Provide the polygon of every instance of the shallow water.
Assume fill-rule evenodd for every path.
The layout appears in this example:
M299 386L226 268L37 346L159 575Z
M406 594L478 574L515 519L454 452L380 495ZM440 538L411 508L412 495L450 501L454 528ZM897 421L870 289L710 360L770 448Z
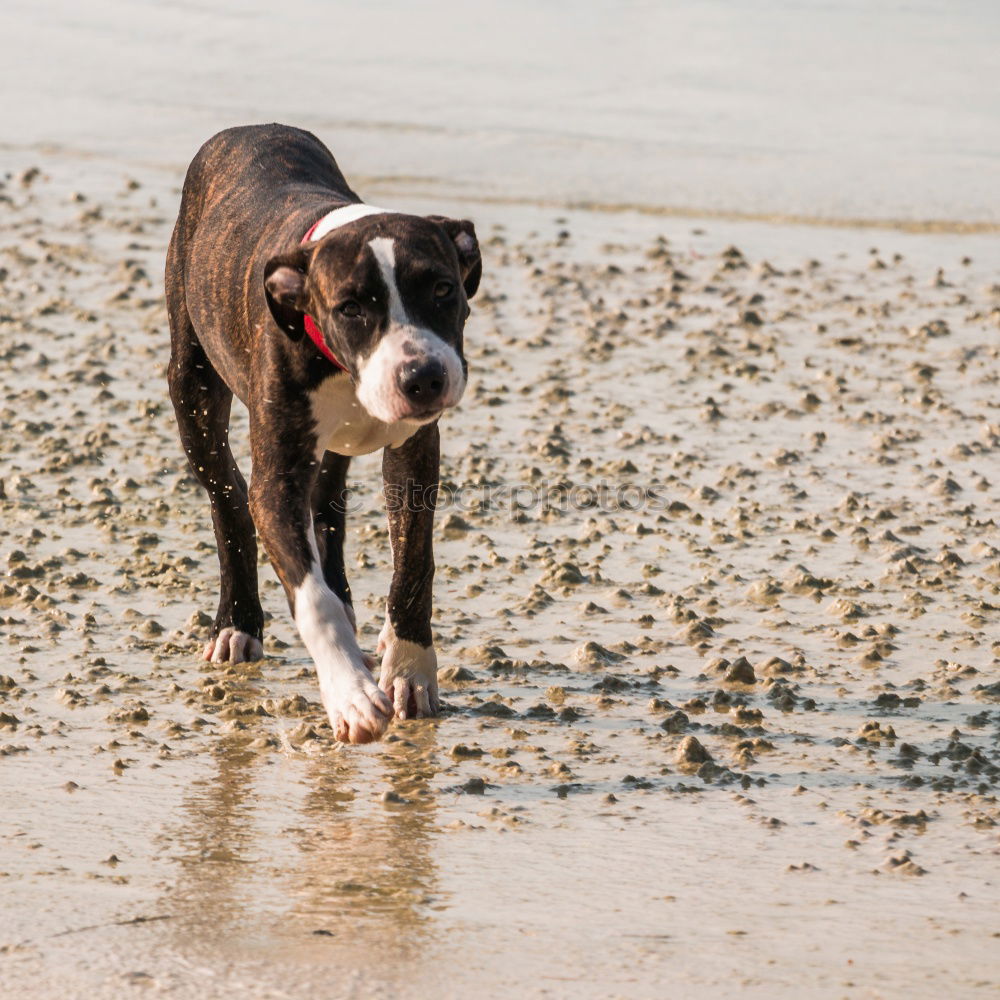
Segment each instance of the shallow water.
M872 233L474 206L488 267L468 336L473 385L445 432L445 483L472 487L438 517L437 624L442 668L465 667L469 679L447 683L442 721L400 725L376 748L343 748L330 743L310 666L266 567L267 659L255 667L223 669L196 659L216 594L216 564L205 500L184 470L164 390L166 338L158 275L175 189L51 158L30 186L7 185L2 411L9 447L2 469L0 619L9 654L0 684L1 991L4 995L118 997L143 988L164 996L395 997L494 995L651 997L664 995L969 996L997 988L998 782L996 464L996 254L990 237ZM388 578L388 548L377 494L376 459L352 466L357 504L349 549L363 641L373 646ZM637 510L582 503L599 484L658 491ZM569 490L578 507L531 505L526 487ZM712 757L706 765L677 758L684 736L695 736ZM745 655L754 683L727 683L719 670ZM245 420L236 414L233 441L245 455Z
M350 178L443 197L492 197L786 217L1000 223L1000 95L995 68L1000 6L990 0L901 0L894 2L799 0L598 3L524 2L465 4L350 3L309 0L295 4L96 0L83 7L68 0L7 0L0 21L9 45L0 69L5 142L17 148L55 148L74 155L182 169L207 136L232 124L278 119L313 129L330 144Z
M999 983L997 887L1000 877L997 481L997 153L992 4L604 4L410 5L123 3L16 3L0 14L13 45L0 69L7 179L0 183L0 649L0 996L98 1000L144 993L185 998L576 996L958 997L994 994ZM330 143L363 196L403 209L465 213L476 220L487 266L468 332L471 388L444 430L446 503L438 518L436 621L445 688L442 720L401 724L377 747L343 748L330 741L312 672L270 568L262 564L267 660L226 670L197 659L217 597L217 566L206 501L184 467L166 393L161 267L186 159L217 127L269 117L306 125ZM374 647L390 572L375 457L355 461L349 566L364 644ZM940 222L935 233L738 221L741 216ZM677 756L691 735L708 751L707 763ZM234 413L233 449L247 455L245 416ZM724 679L741 656L752 684Z

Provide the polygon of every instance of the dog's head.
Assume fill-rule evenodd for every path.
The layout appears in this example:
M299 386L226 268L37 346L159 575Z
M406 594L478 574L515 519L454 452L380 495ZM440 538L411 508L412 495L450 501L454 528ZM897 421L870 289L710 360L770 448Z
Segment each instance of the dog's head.
M481 255L472 222L390 213L362 217L291 253L271 259L265 266L264 281L268 305L279 327L294 340L304 336L306 316L311 318L319 329L324 346L354 378L358 400L374 418L391 424L402 420L425 424L459 402L466 384L466 365L463 354L463 328L469 313L468 299L477 291L481 274Z

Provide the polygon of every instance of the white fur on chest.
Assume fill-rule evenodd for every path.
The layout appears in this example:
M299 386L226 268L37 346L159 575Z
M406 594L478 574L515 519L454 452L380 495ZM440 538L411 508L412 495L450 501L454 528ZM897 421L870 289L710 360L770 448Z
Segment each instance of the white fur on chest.
M406 421L388 424L373 418L357 400L354 387L346 374L342 373L328 378L315 390L309 393L311 412L316 425L317 443L317 459L321 459L324 452L329 451L348 456L369 454L385 447L398 447L419 429L419 423Z

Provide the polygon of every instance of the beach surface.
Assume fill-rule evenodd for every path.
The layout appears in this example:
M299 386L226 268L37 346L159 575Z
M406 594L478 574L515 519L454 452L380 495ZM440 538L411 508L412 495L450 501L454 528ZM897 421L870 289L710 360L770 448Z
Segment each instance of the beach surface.
M792 164L773 135L739 187L735 146L722 148L712 177L695 167L697 143L636 153L644 131L631 123L618 155L589 159L597 110L563 115L580 170L560 187L545 145L556 132L510 99L477 117L469 90L460 86L454 132L430 133L417 120L371 129L389 92L369 88L346 123L272 74L285 106L257 102L265 85L223 47L208 75L234 72L232 104L221 88L196 109L197 74L166 86L157 52L222 46L221 14L192 5L150 5L164 38L113 46L115 5L98 4L90 22L53 4L50 59L99 61L100 49L68 52L90 30L107 45L108 87L95 75L76 94L43 85L35 119L7 136L0 208L0 818L0 996L66 1000L153 996L186 998L661 997L969 997L995 995L1000 982L1000 670L999 288L993 133L970 153L986 99L949 123L965 137L884 197L876 181L845 170L840 187ZM445 712L439 720L396 723L382 744L357 749L332 742L312 669L274 575L262 557L266 659L227 669L198 659L217 600L217 562L207 500L185 467L165 386L168 347L161 272L186 160L217 126L273 116L315 128L368 201L476 220L485 276L466 333L471 385L459 410L444 419L435 619ZM375 648L391 570L376 455L352 463L348 565L363 646ZM448 81L474 78L477 30L448 26L449 53L407 115L439 122ZM935 5L900 8L901 61L935 52L980 9L966 4L940 33L926 30ZM251 52L277 15L252 4L232 19L228 42ZM980 52L970 28L965 66L940 75L941 121ZM150 73L111 102L112 66L144 60ZM342 62L376 80L370 30ZM738 46L726 5L707 5L723 49ZM232 448L249 472L245 413L234 410ZM901 119L890 153L903 158L910 121ZM602 70L600 91L614 110L611 70ZM158 130L148 118L154 91L164 113ZM798 94L778 104L793 121ZM791 4L791 24L814 8ZM515 117L538 134L508 130Z

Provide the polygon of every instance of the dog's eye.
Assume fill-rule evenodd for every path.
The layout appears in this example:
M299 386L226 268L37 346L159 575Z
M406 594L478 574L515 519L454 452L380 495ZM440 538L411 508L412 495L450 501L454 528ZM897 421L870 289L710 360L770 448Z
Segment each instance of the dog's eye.
M439 300L443 300L449 298L452 294L454 290L454 286L451 282L445 281L440 281L435 284L433 293L435 298Z
M350 318L356 318L362 315L363 310L360 304L354 300L349 300L338 306L338 311L344 316Z

